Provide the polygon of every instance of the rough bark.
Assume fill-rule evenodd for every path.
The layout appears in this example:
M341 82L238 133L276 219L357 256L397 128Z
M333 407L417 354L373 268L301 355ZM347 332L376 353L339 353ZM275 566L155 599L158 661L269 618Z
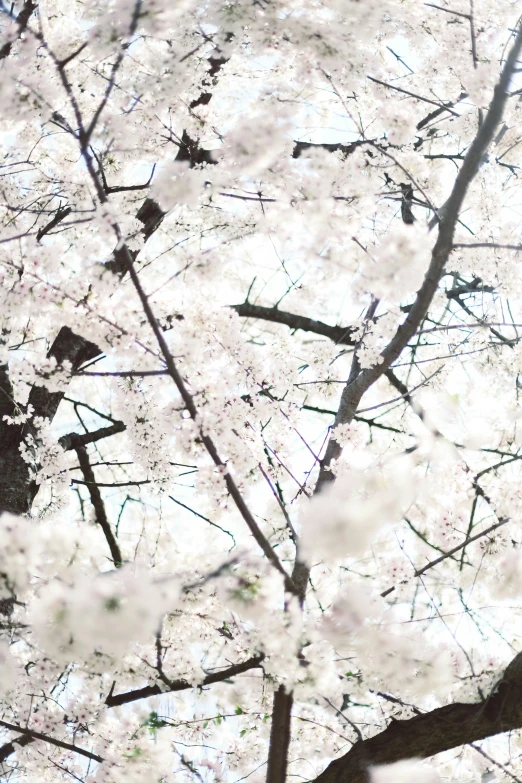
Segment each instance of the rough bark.
M6 511L16 514L28 513L39 486L31 479L29 466L22 458L20 447L25 437L33 432L30 420L24 425L9 424L3 419L4 415L12 416L16 409L13 397L13 391L6 365L0 367L0 442L2 446L0 450L0 511ZM48 352L48 357L54 357L60 365L66 360L71 362L73 371L77 370L82 364L100 353L99 349L91 342L75 334L67 327L62 327ZM29 402L34 408L34 415L53 420L64 392L51 392L44 387L34 385L29 396Z
M267 783L285 783L288 758L288 752L290 741L291 719L293 700L292 692L287 692L282 684L274 694L273 702L269 752L266 779Z
M13 397L13 390L6 365L0 365L0 372L0 510L16 514L25 513L29 508L35 493L34 483L30 479L29 468L22 458L20 451L20 445L24 436L28 432L28 428L23 425L8 424L3 417L12 416L17 412Z
M322 773L315 779L314 783L367 783L369 766L387 764L410 758L427 758L447 750L481 740L491 736L522 727L522 677L519 656L506 668L506 674L510 673L509 682L501 682L494 695L484 702L473 704L454 703L407 720L393 720L383 732L369 739L356 743L348 753L330 763Z
M31 480L29 466L21 457L20 447L24 439L31 431L30 421L25 426L9 425L2 419L3 415L12 415L15 410L12 389L6 366L0 366L0 484L0 512L7 511L16 514L28 514L39 487ZM99 348L81 335L77 335L69 327L62 327L52 345L48 355L54 357L61 365L65 360L70 361L74 372L83 364L101 353ZM53 420L63 396L63 392L50 392L43 386L35 385L30 391L29 402L34 408L34 415ZM137 212L137 218L143 225L142 232L145 242L159 228L166 214L153 199L146 198ZM204 162L213 163L210 152L204 149L184 131L174 160L187 161L191 167ZM116 250L105 266L112 273L121 276L127 271L126 255ZM17 20L20 34L25 30L31 15L38 6L33 0L26 0ZM227 61L219 52L209 58L209 78L213 80ZM211 96L203 91L210 83L206 77L202 85L202 92L205 96L204 104L209 102ZM10 53L12 44L6 44L0 52L0 59ZM130 254L135 261L137 251Z

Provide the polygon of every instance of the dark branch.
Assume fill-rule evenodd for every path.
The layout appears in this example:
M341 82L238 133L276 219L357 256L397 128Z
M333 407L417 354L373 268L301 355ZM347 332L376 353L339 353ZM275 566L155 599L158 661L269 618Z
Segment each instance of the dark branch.
M19 738L7 743L0 747L0 763L4 762L8 757L15 753L16 749L14 743L21 747L23 747L29 744L35 740L32 736L24 735Z
M28 744L32 741L36 740L40 740L61 748L71 751L102 764L104 759L100 756L84 749L33 730L14 724L9 723L0 719L0 725L10 730L19 732L27 739L23 744ZM9 743L0 750L0 760L3 755L5 759L11 753L6 753L7 747L13 743ZM18 744L22 744L21 740L15 740Z
M295 159L300 157L305 150L314 149L323 149L329 152L334 152L341 151L345 157L354 152L356 148L369 142L366 140L357 140L348 144L336 143L314 143L297 141L294 145L292 156Z
M101 763L103 758L63 742L15 725L0 721L0 725L20 732L24 735L0 747L0 763L4 761L16 751L15 743L23 747L37 739L41 739L55 745L69 749L93 759ZM181 679L169 682L169 687L162 690L158 685L150 686L116 695L113 695L112 687L105 701L106 707L111 708L165 693L185 690L195 687L185 680ZM220 671L207 675L198 687L202 687L218 682L224 682L237 675L256 668L260 668L265 654L259 654L246 661L229 667Z
M371 76L366 77L373 82L389 89L391 89L423 102L437 106L440 111L447 111L456 116L459 116L457 112L452 111L451 107L447 104L441 104L441 102L432 100L394 85L389 84Z
M285 325L292 329L312 332L327 337L338 344L355 345L356 341L351 336L353 327L346 327L332 326L320 321L280 310L276 307L266 307L245 302L245 303L231 306L239 316L264 320Z
M55 358L59 366L66 361L70 362L73 374L84 364L102 353L100 349L90 341L81 336L77 335L68 327L62 327L47 354L48 358ZM52 420L64 395L64 392L51 392L46 387L35 385L31 390L28 402L34 406L34 415L43 417Z
M379 363L355 375L344 387L335 424L347 423L352 420L362 396L396 361L424 319L444 272L446 264L453 246L454 233L468 188L476 175L484 155L494 137L495 132L502 118L507 96L507 89L522 46L522 24L518 30L515 40L504 67L485 118L466 154L465 159L457 175L450 195L441 214L439 210L439 233L432 251L431 261L414 303L406 318L381 354ZM341 449L336 440L330 438L322 463L318 482L319 486L334 479L334 475L328 469L331 462L339 457Z
M160 688L159 685L150 685L143 688L115 695L110 692L105 701L106 706L111 708L153 696L161 695L162 693L186 690L195 687L184 679L177 679L169 682L168 688ZM198 687L203 687L211 684L228 680L232 677L253 669L260 667L264 658L264 654L259 654L242 663L235 664L218 672L213 673L206 676Z
M62 221L72 212L72 207L63 208L59 207L55 215L51 220L51 221L41 228L37 233L37 241L40 242L43 237L47 234Z
M274 568L283 575L288 590L293 592L293 583L269 541L259 527L242 494L232 476L228 467L221 457L212 438L201 431L200 435L202 443L217 469L222 472L225 484L238 510L258 545ZM123 245L121 252L124 257L130 277L140 300L144 313L156 339L167 368L168 372L174 383L192 420L196 423L199 417L197 408L191 395L175 363L166 341L161 327L156 318L133 264L133 259L127 247Z
M89 492L90 498L96 514L96 521L102 529L110 549L113 562L116 567L122 566L122 556L117 542L107 517L102 497L95 479L94 473L89 460L86 447L78 443L72 446L76 451L81 469Z
M267 783L285 783L290 741L291 717L293 702L292 692L288 693L282 684L275 693L273 699L272 718L267 769Z
M22 35L28 26L29 20L34 11L36 10L38 3L33 0L26 0L22 9L18 15L17 19L18 29L16 39L17 41ZM11 52L14 41L9 41L2 46L0 50L0 60L5 59Z
M113 425L101 428L95 431L82 434L72 433L62 436L59 440L60 445L66 450L72 450L111 436L115 434L123 432L126 428L123 422L115 422Z
M505 670L509 675L509 683L501 683L493 696L486 701L473 704L450 704L407 720L392 720L386 730L369 739L356 743L350 751L340 758L334 760L312 783L367 783L369 766L387 764L410 758L427 758L450 749L482 740L495 735L522 727L522 678L518 663L518 655Z

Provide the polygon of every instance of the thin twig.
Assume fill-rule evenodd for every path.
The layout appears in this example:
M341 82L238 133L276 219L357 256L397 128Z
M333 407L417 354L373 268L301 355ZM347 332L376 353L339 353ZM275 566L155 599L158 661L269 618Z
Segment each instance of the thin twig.
M97 522L102 529L109 547L114 565L118 568L122 565L123 561L120 549L113 532L107 517L104 504L89 460L86 447L80 444L72 445L77 454L80 465L95 512Z

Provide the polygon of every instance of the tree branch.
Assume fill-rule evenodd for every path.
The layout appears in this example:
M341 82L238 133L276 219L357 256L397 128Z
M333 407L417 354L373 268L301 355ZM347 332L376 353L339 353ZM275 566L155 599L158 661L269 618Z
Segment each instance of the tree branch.
M121 567L123 561L120 549L107 517L103 500L92 469L85 446L78 443L79 444L71 446L76 450L79 462L96 516L96 521L102 529L110 549L113 562L116 568Z
M36 236L38 242L56 226L60 224L72 211L72 207L63 208L60 206L56 212L54 216L46 225L39 229Z
M37 739L41 739L52 744L77 752L101 763L104 759L74 746L14 724L10 724L0 720L1 725L14 731L19 731L23 736L0 747L0 763L16 752L15 744L22 746L29 744ZM191 689L195 686L182 679L170 681L170 688L162 690L158 685L149 686L120 694L114 695L112 687L105 701L107 707L112 708L143 699L169 692L173 692ZM201 688L207 685L228 680L232 677L255 668L260 668L265 654L259 654L243 662L206 676L198 687Z
M104 703L110 708L118 706L165 693L185 690L195 687L184 679L170 681L168 688L161 689L157 684L115 695L110 692ZM250 670L260 667L264 658L264 654L259 654L241 663L233 665L220 671L207 675L197 687L202 688L203 686L225 681L232 677Z
M25 0L23 7L16 20L18 27L17 35L15 40L19 39L26 29L28 25L31 16L39 4L33 0ZM11 52L14 41L9 41L2 46L0 50L0 60L5 59Z
M343 390L337 414L320 467L319 474L314 493L320 492L324 485L335 480L335 475L330 469L331 463L340 456L342 448L332 435L338 425L351 422L363 395L395 362L419 327L427 312L437 289L452 248L455 229L465 196L501 119L507 98L507 89L522 46L522 25L520 25L513 45L505 64L487 113L467 153L444 209L444 213L439 218L439 233L432 252L431 262L411 310L381 354L379 363L368 369L360 370L356 351L354 355L349 378ZM368 759L373 763L386 763L388 759L379 758L379 747L375 737L367 742L377 745L367 757L365 750L356 751L367 743L358 743L353 750L364 755L360 759L357 755L347 774L338 775L336 766L330 778L327 771L321 783L331 783L343 780L352 783L361 783L367 779L366 766ZM301 602L304 601L310 573L310 566L300 558L299 546L291 577ZM436 750L422 754L417 751L412 740L415 735L414 730L401 742L391 742L399 747L400 758L432 755ZM448 729L444 724L444 730L431 727L426 736L421 734L427 743L430 738L437 737L442 745L441 750L499 732L486 731L483 735L456 742L446 747L441 739L446 736ZM290 740L291 706L280 721L274 698L274 716L278 721L277 731L279 735L286 738L287 746ZM283 771L276 772L275 782L284 781L286 774L286 760ZM286 758L286 752L282 755L274 744L275 759ZM375 309L373 302L365 318L373 317ZM460 715L456 723L456 729L463 729ZM395 723L387 731L393 732ZM269 775L266 783L272 783ZM269 756L270 765L271 746Z
M115 422L113 425L101 428L95 431L81 434L75 433L66 434L60 438L58 442L66 451L75 449L125 431L127 426L122 422Z
M15 743L21 747L23 747L29 744L34 741L33 737L26 735L22 735L21 737L7 743L0 747L0 763L2 763L10 756L16 751L14 744Z
M23 744L30 744L28 743L35 740L40 740L61 748L74 752L92 760L102 763L105 760L100 756L84 749L33 730L14 724L9 723L0 719L0 725L10 730L19 732L28 739ZM7 743L9 744L0 749L0 760L4 760L10 754L6 752L6 748L13 743ZM21 741L17 744L22 744Z
M309 318L280 310L276 307L265 307L247 302L231 306L240 317L253 318L283 324L294 330L300 330L315 333L327 337L337 344L355 345L356 341L351 336L354 327L344 327L334 326Z
M415 333L427 312L438 286L453 245L453 239L461 208L468 189L478 170L479 166L501 120L508 95L507 90L522 44L522 28L521 24L505 64L485 118L468 150L449 197L445 204L444 213L440 216L439 233L432 251L431 261L414 303L405 320L380 355L380 362L361 372L344 387L334 426L352 421L362 395L391 367ZM327 470L332 461L340 456L341 449L337 441L330 437L319 475L318 485L334 480L333 474Z
M272 712L272 717L266 783L285 783L290 739L291 719L293 700L292 692L288 693L282 684L274 694Z
M439 101L432 100L425 97L388 83L371 76L366 76L369 80L377 84L396 91L423 102L437 106L440 111L447 111L455 116L459 116L457 112L452 111L451 105L443 104Z
M66 361L71 363L72 371L76 372L83 364L100 355L101 351L96 345L85 338L76 334L68 327L62 327L52 344L46 357L55 359L60 366ZM64 392L50 392L46 387L34 385L30 393L28 402L33 405L35 416L40 416L52 420L64 395Z
M386 729L378 735L357 743L344 756L331 762L312 783L367 783L369 766L392 763L409 758L426 758L453 748L479 741L497 734L522 727L522 679L518 665L518 655L505 670L510 670L509 683L501 684L493 695L485 702L470 704L454 703L414 717L408 720L392 720Z
M283 576L288 590L293 591L292 581L280 561L271 545L259 527L229 471L228 466L222 460L214 442L210 436L201 432L201 440L214 464L222 473L226 487L243 519L246 523L253 537L269 561ZM128 271L141 303L148 322L155 336L169 374L176 386L186 408L192 420L197 423L198 417L198 412L192 397L187 388L183 379L176 366L172 355L165 340L162 329L157 321L133 264L132 258L127 246L123 245L117 252L124 256Z
M329 152L334 152L341 151L345 157L354 152L356 148L369 142L365 139L361 139L347 144L337 143L316 143L297 141L294 145L292 156L295 159L300 157L303 152L309 149L323 149Z

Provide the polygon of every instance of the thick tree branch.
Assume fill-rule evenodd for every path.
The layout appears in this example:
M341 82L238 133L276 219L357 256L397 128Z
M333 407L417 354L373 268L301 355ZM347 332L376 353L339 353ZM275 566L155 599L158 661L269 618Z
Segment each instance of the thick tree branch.
M487 701L473 704L450 704L407 720L392 720L386 730L371 738L355 744L347 754L329 764L312 783L367 783L369 766L392 763L409 758L426 758L450 749L482 740L500 733L522 728L522 676L519 653L505 670L503 679L492 696Z
M83 337L75 334L69 327L62 327L51 346L47 356L56 359L58 365L62 365L66 361L71 363L72 372L76 372L83 364L100 355L101 351L96 345ZM46 387L35 385L31 390L29 397L29 403L33 405L35 416L40 416L52 420L64 395L64 392L50 392Z
M6 743L0 747L0 763L2 763L10 756L15 753L16 749L14 743L21 747L23 747L29 744L35 740L31 737L26 735L22 735L22 736L13 741Z
M28 513L39 486L30 477L30 467L22 458L20 451L20 444L27 435L34 432L30 421L23 425L9 424L2 419L4 415L12 416L16 408L6 366L1 366L0 371L0 439L2 446L0 453L0 511L4 510L17 514ZM66 361L71 362L73 370L77 370L82 364L100 353L99 349L92 343L76 335L67 327L62 327L46 356L56 358L59 365ZM29 395L28 403L33 406L35 416L39 416L52 420L63 397L63 392L52 392L42 386L34 385Z
M369 142L363 138L347 144L337 143L319 143L303 142L299 141L295 142L292 154L293 159L299 158L302 154L304 152L310 149L323 149L329 152L335 152L340 151L346 157L353 152L360 146Z
M266 783L285 783L288 758L288 752L291 736L290 736L293 699L292 692L288 693L282 684L274 694L272 712L272 717Z
M2 445L0 452L0 511L4 510L17 514L27 512L36 492L36 485L30 478L29 467L22 457L19 446L27 431L23 425L11 424L4 420L4 416L12 417L17 411L7 365L0 365L0 441Z
M354 326L335 326L304 316L279 309L277 306L267 307L247 302L230 306L241 317L255 319L284 325L295 331L299 330L313 333L327 337L335 343L344 345L355 346L357 341L353 338ZM490 293L494 291L493 287L482 285L480 278L475 278L472 283L458 286L445 291L446 297L451 300L456 299L466 294L472 294L484 292ZM407 314L412 310L413 305L407 305L400 309Z

